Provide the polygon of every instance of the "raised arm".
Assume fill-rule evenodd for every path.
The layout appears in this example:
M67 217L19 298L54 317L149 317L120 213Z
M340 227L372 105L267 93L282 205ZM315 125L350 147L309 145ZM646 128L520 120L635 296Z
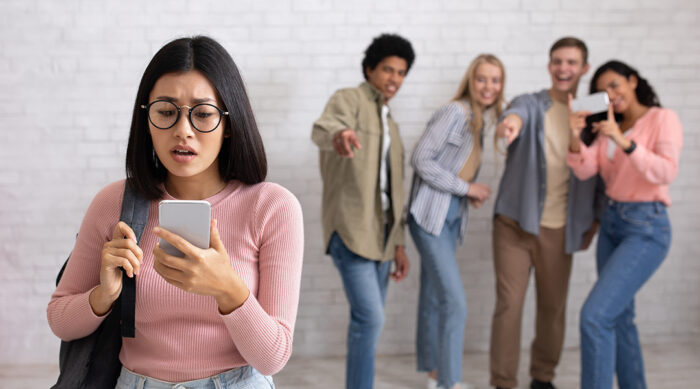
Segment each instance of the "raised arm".
M524 126L530 119L529 107L538 104L532 95L527 94L515 97L501 116L500 120L496 128L496 136L502 138L506 138L509 144L519 137Z
M570 133L570 137L569 149L567 155L567 164L573 171L575 176L581 180L585 180L594 176L599 171L599 167L597 158L599 142L597 138L589 148L581 141L581 134L586 124L586 118L592 112L584 111L573 111L572 103L573 97L569 93L568 98L569 116L568 120ZM608 114L608 120L611 118L614 122L614 117L611 110Z
M350 89L345 89L336 92L329 100L320 118L314 122L312 130L312 140L320 149L329 151L334 149L334 141L336 134L344 130L349 129L355 132L357 124L359 97L356 92Z

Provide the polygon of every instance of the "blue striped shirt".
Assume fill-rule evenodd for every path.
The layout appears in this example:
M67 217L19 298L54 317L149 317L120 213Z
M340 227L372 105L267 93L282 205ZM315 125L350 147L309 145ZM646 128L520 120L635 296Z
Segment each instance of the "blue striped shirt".
M470 185L457 176L472 151L474 138L470 124L471 112L465 102L452 101L438 109L432 116L411 157L411 162L414 172L409 202L409 211L419 226L433 235L439 235L444 224L452 195L462 196L460 239L465 235L468 207L466 195Z

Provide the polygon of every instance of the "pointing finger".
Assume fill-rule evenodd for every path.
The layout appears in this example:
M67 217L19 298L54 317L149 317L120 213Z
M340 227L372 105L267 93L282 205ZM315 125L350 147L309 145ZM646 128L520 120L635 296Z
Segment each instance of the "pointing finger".
M343 136L342 138L341 136L342 142L342 148L344 152L344 155L348 155L352 153L352 151L350 143L350 139L347 137Z
M351 137L350 140L353 146L358 149L362 149L362 147L357 136L355 135Z

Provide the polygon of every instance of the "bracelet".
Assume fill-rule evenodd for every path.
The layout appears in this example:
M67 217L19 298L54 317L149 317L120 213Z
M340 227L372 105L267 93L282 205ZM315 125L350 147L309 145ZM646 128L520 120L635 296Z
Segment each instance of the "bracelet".
M632 139L630 142L630 146L627 148L623 150L625 154L629 155L630 154L636 149L636 144Z

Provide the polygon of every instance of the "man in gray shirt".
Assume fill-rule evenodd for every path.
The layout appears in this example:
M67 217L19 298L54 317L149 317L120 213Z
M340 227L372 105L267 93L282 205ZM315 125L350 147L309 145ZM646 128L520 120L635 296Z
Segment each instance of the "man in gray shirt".
M539 92L517 96L503 114L497 129L498 136L507 138L509 142L506 165L496 200L493 233L494 260L497 286L497 300L493 318L490 353L491 385L501 388L513 388L517 386L522 310L531 269L534 268L537 300L536 334L531 349L530 375L532 376L531 389L554 388L551 382L560 357L564 338L567 292L574 250L586 249L597 229L594 217L597 178L581 182L570 171L566 164L566 155L569 143L568 106L569 95L575 96L580 78L589 70L586 44L577 38L567 37L559 40L551 47L548 69L553 83L550 88Z

